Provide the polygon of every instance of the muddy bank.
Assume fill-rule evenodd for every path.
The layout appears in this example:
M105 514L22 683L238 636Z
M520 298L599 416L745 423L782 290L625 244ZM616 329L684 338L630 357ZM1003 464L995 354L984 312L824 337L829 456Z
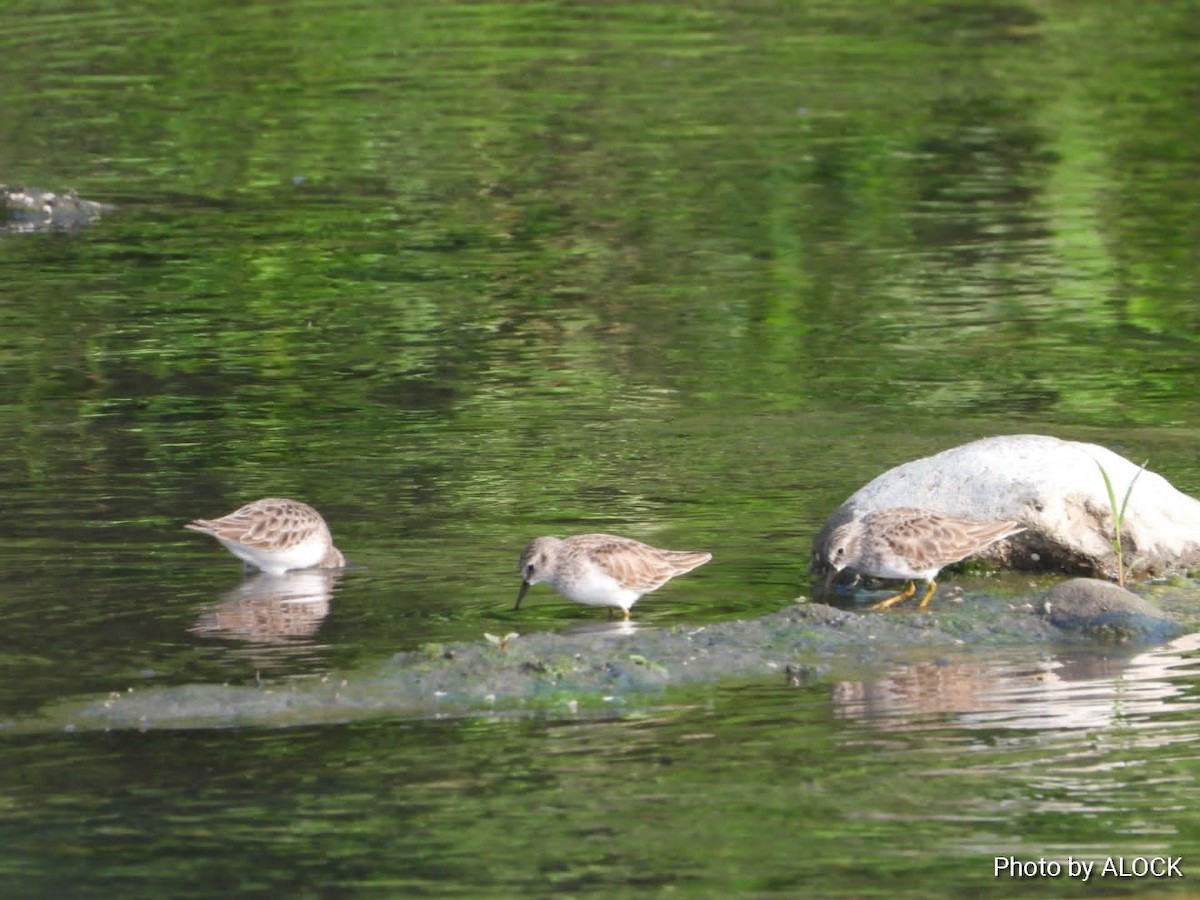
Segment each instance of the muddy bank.
M33 718L3 723L6 731L180 728L248 726L288 726L380 716L419 717L489 713L522 713L603 715L662 702L665 688L744 677L777 677L794 683L868 677L890 666L969 650L1119 644L1149 645L1195 630L1200 623L1200 586L1190 582L1142 589L1125 610L1115 594L1077 604L1072 617L1047 598L1052 582L1021 597L940 595L927 613L903 608L885 614L801 601L759 619L663 629L643 628L634 623L582 622L578 630L560 634L524 634L510 639L503 649L488 641L430 646L398 655L369 669L332 675L323 679L256 685L194 685L164 688L137 686L122 693L66 701ZM1097 629L1086 610L1106 618Z

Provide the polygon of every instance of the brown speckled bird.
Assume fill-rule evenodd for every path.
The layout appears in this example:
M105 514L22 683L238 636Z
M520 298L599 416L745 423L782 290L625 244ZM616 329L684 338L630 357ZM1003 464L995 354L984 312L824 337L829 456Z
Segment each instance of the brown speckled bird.
M897 507L877 510L843 524L833 530L818 549L817 557L830 568L832 574L848 568L860 574L882 578L909 580L905 590L876 604L873 609L885 609L916 594L914 580L927 581L928 587L917 608L926 607L937 588L936 577L942 568L967 557L998 541L1026 530L1020 523L1013 521L979 522L914 508Z
M302 502L283 498L265 498L247 504L227 515L213 520L198 519L184 526L189 529L213 536L233 554L248 564L271 574L280 574L290 570L312 568L340 568L346 564L342 553L334 547L329 529L321 515L312 507Z
M633 539L605 534L584 534L562 539L550 536L537 538L526 547L520 559L521 586L514 609L518 609L530 585L546 582L564 597L578 603L622 609L625 619L630 619L630 609L641 596L657 589L674 577L686 573L712 559L711 553L703 552L662 550Z

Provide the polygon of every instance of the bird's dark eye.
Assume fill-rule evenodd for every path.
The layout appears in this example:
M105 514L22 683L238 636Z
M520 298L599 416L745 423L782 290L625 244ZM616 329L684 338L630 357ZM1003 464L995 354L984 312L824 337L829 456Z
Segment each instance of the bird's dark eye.
M525 568L525 574L526 578L532 577L534 573L535 568L533 563L528 563Z

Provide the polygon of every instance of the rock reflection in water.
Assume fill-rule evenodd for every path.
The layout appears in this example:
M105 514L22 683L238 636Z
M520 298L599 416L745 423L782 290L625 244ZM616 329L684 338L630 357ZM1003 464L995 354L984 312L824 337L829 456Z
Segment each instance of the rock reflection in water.
M319 646L314 640L328 612L336 581L342 573L334 570L305 570L276 575L258 573L248 578L224 596L220 602L204 610L188 631L203 637L238 641L245 645L241 650L259 664L274 663L297 656L309 655Z
M945 727L948 719L960 727L1028 729L1103 729L1117 724L1136 728L1137 720L1156 713L1158 722L1166 710L1181 711L1199 706L1188 689L1200 672L1200 635L1192 634L1144 652L1102 654L1093 649L1021 663L988 661L930 661L904 666L875 681L839 681L832 689L833 709L838 716L889 730L916 730Z

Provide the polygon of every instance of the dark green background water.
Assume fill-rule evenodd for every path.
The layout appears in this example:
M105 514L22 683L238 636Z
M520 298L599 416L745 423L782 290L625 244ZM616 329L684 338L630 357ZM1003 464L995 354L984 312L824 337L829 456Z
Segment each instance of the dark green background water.
M887 467L990 433L1031 431L1104 442L1199 494L1200 119L1195 115L1200 23L1194 3L863 3L188 4L0 2L0 182L66 189L122 207L80 233L0 235L0 626L0 716L23 716L58 698L155 685L334 678L425 642L564 628L596 615L540 589L514 614L516 554L532 535L604 530L715 553L714 562L637 605L640 627L761 615L804 593L810 536L845 497ZM673 693L658 712L603 721L491 719L141 734L12 736L0 744L0 880L6 896L201 896L233 892L627 893L869 895L1068 893L1097 885L992 880L993 856L1190 854L1199 867L1195 683L1187 645L1166 676L1157 664L1076 674L1072 657L989 658L951 679L895 673L912 687L865 715L843 695L894 693L884 680L786 690L776 679ZM275 621L212 630L213 617L237 608L237 562L180 525L265 495L298 496L323 510L354 567L335 584L326 615L283 632ZM1102 889L1147 894L1182 886L1123 880ZM1012 685L986 699L944 683Z

